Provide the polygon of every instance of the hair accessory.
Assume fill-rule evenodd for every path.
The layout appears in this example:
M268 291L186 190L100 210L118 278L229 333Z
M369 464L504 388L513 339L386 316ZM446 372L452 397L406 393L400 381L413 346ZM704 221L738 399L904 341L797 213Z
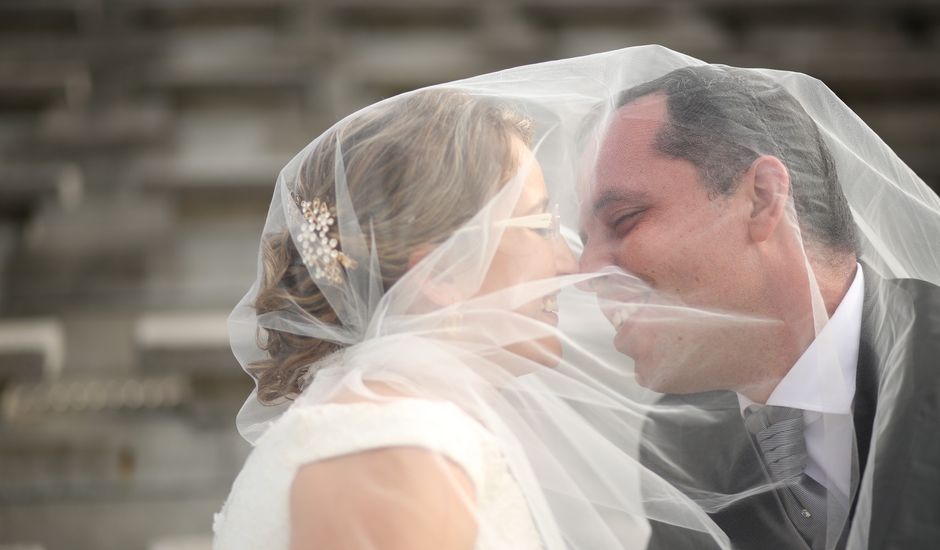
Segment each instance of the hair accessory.
M355 269L357 265L356 261L350 258L338 249L338 242L336 238L330 237L329 232L336 220L335 208L328 205L325 201L315 198L311 201L301 200L298 195L291 193L293 200L301 210L304 220L300 233L297 240L302 261L307 267L311 269L313 278L317 280L325 280L335 284L343 283L343 272L341 268L350 269Z

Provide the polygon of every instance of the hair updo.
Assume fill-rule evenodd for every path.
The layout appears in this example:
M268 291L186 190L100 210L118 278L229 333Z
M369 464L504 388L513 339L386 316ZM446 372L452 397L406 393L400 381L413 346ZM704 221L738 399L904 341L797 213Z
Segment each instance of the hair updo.
M375 247L385 289L389 288L408 271L410 255L421 245L441 243L475 215L514 173L517 163L511 145L513 137L529 144L530 122L496 103L453 90L425 90L386 101L348 118L327 132L303 162L293 190L303 200L319 199L335 206L335 147L340 144L348 190L368 245ZM311 277L289 232L266 235L262 241L263 276L254 304L257 316L298 306L324 323L341 325L337 315ZM340 349L340 344L272 329L259 329L258 345L269 357L247 366L257 381L257 395L260 403L271 404L300 394L302 380L314 362ZM335 225L329 237L339 239Z

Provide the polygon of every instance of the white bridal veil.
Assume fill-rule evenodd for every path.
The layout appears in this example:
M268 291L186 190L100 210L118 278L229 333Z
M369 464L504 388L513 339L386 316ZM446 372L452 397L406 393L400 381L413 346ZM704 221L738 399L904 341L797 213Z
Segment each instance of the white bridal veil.
M886 447L913 446L897 423L910 415L902 403L920 398L940 379L925 367L920 320L939 304L931 285L940 285L940 199L824 84L802 74L711 65L660 47L641 47L502 71L393 97L352 114L306 146L279 174L263 233L256 281L230 317L231 348L258 385L236 419L243 437L255 444L288 408L316 407L351 395L379 403L404 397L452 402L494 436L546 549L757 547L762 536L764 547L865 548L880 536L874 527L882 492L879 467L897 459ZM708 189L709 205L653 235L663 172L620 142L640 135L653 110L629 110L651 97L667 98L672 147L657 126L659 158L681 163L672 181L691 169L702 181L774 180L777 187L754 186L753 201L764 201L780 252L744 256L698 243L735 243L763 234L755 221L725 226L737 187ZM786 408L804 409L805 445L796 472L778 476L762 454L760 439L775 420L749 432L744 423L769 395L749 390L778 381L769 365L799 359L813 352ZM856 244L862 276L850 292L830 281L855 281L839 262ZM449 189L456 175L478 173L494 180L463 183L478 189ZM915 460L902 464L936 480L940 465ZM495 117L499 140L475 134L478 125ZM931 423L938 419L936 386L932 407L909 421ZM529 209L534 180L543 173L547 191ZM908 529L927 529L929 518L914 515ZM409 158L428 160L433 172L419 172ZM773 281L758 296L755 272ZM481 533L499 515L476 517ZM580 274L565 254L583 255ZM840 215L855 231L836 228ZM843 294L859 311L838 304ZM735 386L738 371L752 377ZM688 156L711 148L722 153ZM700 98L702 87L718 100Z

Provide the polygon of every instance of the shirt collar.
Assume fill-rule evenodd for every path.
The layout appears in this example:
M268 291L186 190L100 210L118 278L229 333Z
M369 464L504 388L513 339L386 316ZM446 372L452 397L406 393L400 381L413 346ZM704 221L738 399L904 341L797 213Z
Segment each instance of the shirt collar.
M855 277L846 294L827 323L767 399L767 405L784 406L823 413L840 414L850 414L854 396L864 293L864 277L861 267L857 265ZM739 405L743 415L744 409L756 403L738 393Z

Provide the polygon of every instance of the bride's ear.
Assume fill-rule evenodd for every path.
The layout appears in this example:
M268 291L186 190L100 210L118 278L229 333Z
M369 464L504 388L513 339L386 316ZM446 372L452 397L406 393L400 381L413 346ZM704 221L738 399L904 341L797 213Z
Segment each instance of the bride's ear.
M462 299L455 286L442 281L425 282L421 290L425 297L432 303L437 306L441 307L453 304ZM412 269L431 253L435 250L436 246L429 244L418 245L409 255L408 264L408 270Z
M454 286L446 283L436 282L424 284L422 292L430 302L439 307L445 307L457 303L462 299L460 294Z
M435 246L428 244L421 244L414 249L409 255L408 260L408 270L411 270L434 250Z
M790 186L789 172L781 160L774 156L764 155L757 158L744 174L741 184L745 186L751 209L748 222L750 236L754 242L762 242L768 240L779 225L786 212L786 207L790 198L789 192Z

